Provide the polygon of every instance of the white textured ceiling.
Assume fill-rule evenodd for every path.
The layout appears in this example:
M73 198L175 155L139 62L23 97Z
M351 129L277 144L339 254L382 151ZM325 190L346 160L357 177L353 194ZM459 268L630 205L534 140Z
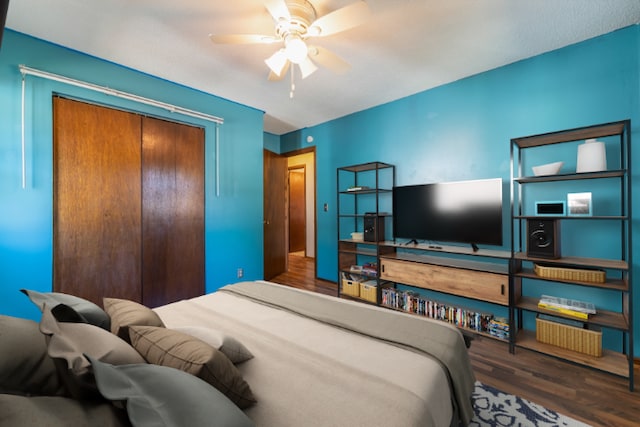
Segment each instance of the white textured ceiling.
M314 43L331 50L353 66L347 74L338 75L322 68L304 80L297 79L294 99L289 98L290 76L279 82L267 82L268 69L263 61L278 49L278 45L215 45L209 39L208 34L247 33L273 34L273 20L260 0L10 0L7 23L8 28L255 108L265 112L265 131L280 134L321 123L529 57L616 30L640 22L640 0L366 0L373 14L364 25L327 37L315 39ZM320 16L347 5L357 0L311 0Z

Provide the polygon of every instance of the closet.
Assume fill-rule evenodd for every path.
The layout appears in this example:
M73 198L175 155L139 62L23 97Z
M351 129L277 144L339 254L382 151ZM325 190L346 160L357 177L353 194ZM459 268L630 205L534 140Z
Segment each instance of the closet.
M73 294L102 305L103 296L134 300L153 307L204 293L204 129L60 97L54 97L53 138L53 287L54 291Z

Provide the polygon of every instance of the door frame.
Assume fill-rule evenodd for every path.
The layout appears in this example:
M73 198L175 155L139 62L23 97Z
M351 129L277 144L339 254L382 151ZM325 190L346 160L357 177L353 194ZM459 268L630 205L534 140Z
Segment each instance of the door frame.
M317 236L318 234L317 227L317 162L316 147L313 146L284 153L282 155L288 158L310 153L313 155L312 164L313 162L313 172L312 176L313 182L312 202L313 220L313 235L314 243L313 241L314 253L314 278L319 278L317 273L318 269L317 263L318 255L317 247L318 248ZM309 177L307 168L305 166L305 177ZM287 193L289 191L287 182ZM305 255L307 254L307 250L305 248ZM309 197L308 193L306 197Z

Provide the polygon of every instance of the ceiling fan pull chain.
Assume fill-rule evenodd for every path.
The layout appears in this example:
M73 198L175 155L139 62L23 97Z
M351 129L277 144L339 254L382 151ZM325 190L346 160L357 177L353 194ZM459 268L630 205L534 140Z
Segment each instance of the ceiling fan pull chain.
M293 99L294 95L295 87L294 77L295 73L295 68L293 65L291 68L291 86L290 95L290 99Z

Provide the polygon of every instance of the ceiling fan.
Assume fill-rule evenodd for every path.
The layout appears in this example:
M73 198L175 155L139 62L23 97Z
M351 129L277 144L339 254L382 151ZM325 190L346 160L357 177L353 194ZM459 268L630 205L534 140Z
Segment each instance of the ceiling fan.
M275 21L275 35L245 34L230 34L226 35L210 34L210 39L215 43L221 44L282 43L282 47L264 61L270 69L269 80L281 80L287 72L291 64L298 65L303 79L309 76L318 69L316 63L338 73L346 72L350 67L348 63L337 55L326 49L319 46L307 44L308 40L313 37L325 37L355 27L365 22L371 13L366 1L359 1L319 17L313 5L308 0L267 0L264 5Z

